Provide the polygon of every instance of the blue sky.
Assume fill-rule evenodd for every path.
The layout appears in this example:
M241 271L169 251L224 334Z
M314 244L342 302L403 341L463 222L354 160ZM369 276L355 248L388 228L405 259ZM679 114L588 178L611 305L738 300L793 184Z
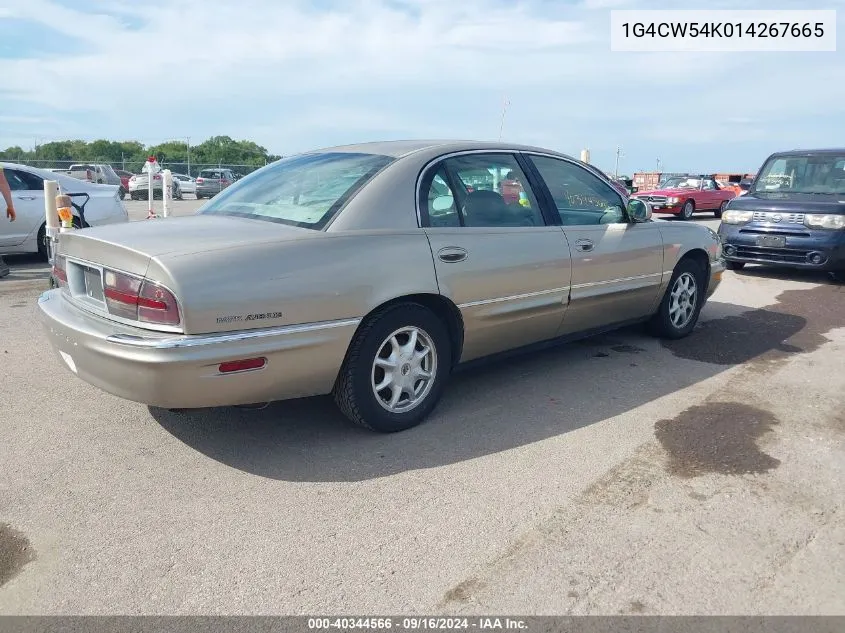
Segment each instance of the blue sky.
M135 0L0 0L0 147L74 138L134 139L147 143L190 137L193 144L218 133L253 140L280 154L355 141L404 138L498 139L504 99L508 100L502 139L549 147L575 155L587 146L596 165L613 170L616 147L621 145L620 173L660 167L670 171L755 171L770 152L782 149L845 145L845 55L841 53L622 53L609 51L610 9L737 8L730 2L611 0L237 0L167 0L156 5ZM810 9L803 1L768 3L746 0L742 8ZM845 0L829 0L816 8L838 8L838 31L845 17Z

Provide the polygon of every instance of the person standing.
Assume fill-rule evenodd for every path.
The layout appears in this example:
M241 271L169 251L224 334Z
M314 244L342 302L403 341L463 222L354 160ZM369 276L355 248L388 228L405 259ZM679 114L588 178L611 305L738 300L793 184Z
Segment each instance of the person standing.
M0 194L6 202L6 216L9 221L13 221L16 219L16 215L11 194L11 189L5 176L4 171L2 166L0 166ZM9 267L0 254L0 278L6 277L11 272Z

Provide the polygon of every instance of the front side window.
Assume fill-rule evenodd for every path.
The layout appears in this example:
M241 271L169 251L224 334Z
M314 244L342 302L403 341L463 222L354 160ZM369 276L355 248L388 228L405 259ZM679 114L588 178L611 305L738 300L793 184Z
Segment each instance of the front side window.
M433 176L425 183L423 203L428 205L429 226L508 227L541 226L545 224L537 201L525 175L514 156L507 154L468 154L445 159L439 164Z
M616 190L582 167L568 161L541 156L530 157L547 186L560 216L563 225L593 225L625 222L625 215L621 196Z
M225 215L257 219L319 230L325 227L347 200L379 171L395 159L387 156L370 154L337 152L300 155L281 160L238 180L209 202L199 213L205 215Z
M12 191L43 191L43 181L38 177L25 172L16 170L4 169L4 174Z

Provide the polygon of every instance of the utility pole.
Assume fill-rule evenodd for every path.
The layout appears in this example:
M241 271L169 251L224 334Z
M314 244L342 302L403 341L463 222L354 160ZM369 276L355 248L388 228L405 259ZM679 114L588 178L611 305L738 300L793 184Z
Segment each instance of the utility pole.
M186 137L187 143L186 142L187 152L187 175L191 178L190 159L190 137Z
M616 151L614 178L618 179L618 174L619 160L623 155L622 150L620 146L617 146Z
M506 95L503 101L503 105L501 117L499 135L498 140L501 141L503 132L503 128L505 120L507 109L510 104L509 100Z

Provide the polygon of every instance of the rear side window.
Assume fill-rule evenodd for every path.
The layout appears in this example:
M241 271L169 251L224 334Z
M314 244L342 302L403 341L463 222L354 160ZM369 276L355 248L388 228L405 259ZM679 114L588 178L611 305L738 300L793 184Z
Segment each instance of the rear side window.
M379 171L395 159L387 156L359 153L327 152L290 157L269 165L235 182L203 207L199 214L239 216L319 230L325 227L343 205Z

